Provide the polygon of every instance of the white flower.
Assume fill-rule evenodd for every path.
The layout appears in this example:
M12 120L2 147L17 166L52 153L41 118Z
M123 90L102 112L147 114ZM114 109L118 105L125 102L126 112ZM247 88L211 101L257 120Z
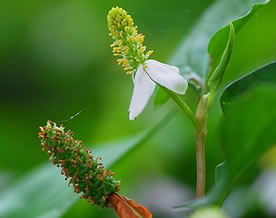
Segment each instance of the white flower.
M135 77L133 81L134 85L134 88L130 105L129 110L129 119L134 120L143 110L147 104L149 100L152 95L156 85L156 83L178 94L185 94L186 90L188 86L188 82L181 76L177 67L168 65L154 60L146 60L145 63L146 69L141 63L136 72Z
M176 67L161 63L157 61L148 59L153 52L152 50L146 52L146 46L143 45L144 39L144 35L138 32L138 28L134 23L132 18L123 8L115 7L110 10L107 17L110 34L114 41L111 45L114 56L118 56L117 63L123 67L127 74L132 74L133 76L134 88L129 109L129 119L132 120L136 118L144 109L153 93L156 83L178 94L184 94L188 85L187 81L179 74L179 69Z

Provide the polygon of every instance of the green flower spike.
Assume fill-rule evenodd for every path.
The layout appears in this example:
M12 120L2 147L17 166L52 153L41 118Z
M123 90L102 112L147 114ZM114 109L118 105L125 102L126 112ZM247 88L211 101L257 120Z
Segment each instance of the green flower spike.
M82 141L76 140L74 139L71 131L69 130L65 132L65 128L62 126L58 127L53 121L48 121L46 127L40 127L39 138L41 138L42 151L47 152L52 162L59 167L61 167L61 172L66 176L65 180L70 179L69 184L72 185L76 193L82 193L82 198L84 198L92 205L96 204L100 207L108 207L108 197L113 193L119 191L120 181L116 181L113 177L114 173L104 169L104 166L99 161L101 158L94 159L89 150L83 146Z
M108 24L110 35L114 41L111 45L113 52L114 56L118 56L122 57L117 60L118 64L122 66L126 72L126 74L131 74L136 71L139 65L144 63L154 51L151 50L145 53L147 47L143 45L144 39L144 35L137 32L138 27L134 25L133 19L128 15L126 11L119 7L115 7L110 10L107 17Z

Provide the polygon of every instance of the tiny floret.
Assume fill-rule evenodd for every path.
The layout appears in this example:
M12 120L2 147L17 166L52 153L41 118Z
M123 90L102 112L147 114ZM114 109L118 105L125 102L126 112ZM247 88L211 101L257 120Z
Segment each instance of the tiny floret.
M146 52L146 46L143 45L144 39L144 35L138 32L138 27L134 25L133 19L128 15L126 11L118 7L113 7L109 12L107 18L110 35L114 41L111 45L113 52L114 56L121 57L117 61L120 66L121 64L127 74L135 73L138 68L139 64L144 64L145 62L153 52L152 50Z

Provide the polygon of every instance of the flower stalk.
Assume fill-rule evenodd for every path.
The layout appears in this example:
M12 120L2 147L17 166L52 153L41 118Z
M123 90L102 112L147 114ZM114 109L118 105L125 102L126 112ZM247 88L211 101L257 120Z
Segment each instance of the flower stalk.
M205 157L205 144L207 132L207 116L211 106L213 103L215 98L216 92L216 90L210 90L210 92L202 96L199 102L196 112L195 116L198 123L199 128L196 129L195 135L196 153L197 171L196 192L196 198L201 198L205 193L206 174Z
M201 198L205 193L206 172L205 159L205 141L207 133L207 128L206 124L207 116L207 109L208 111L207 105L208 99L208 95L203 95L203 96L200 101L195 115L197 120L199 124L199 128L197 129L196 130L195 134L196 154L197 170L196 191L196 198Z
M178 105L182 110L186 114L193 124L196 130L199 130L200 128L200 124L194 113L191 109L181 97L175 93L162 86L159 86L178 104Z

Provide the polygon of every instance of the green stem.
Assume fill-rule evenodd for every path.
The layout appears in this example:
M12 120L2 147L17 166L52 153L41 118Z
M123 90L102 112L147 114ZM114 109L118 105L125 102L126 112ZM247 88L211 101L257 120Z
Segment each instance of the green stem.
M210 108L213 103L216 94L216 90L212 90L207 94L203 95L201 98L195 114L193 112L180 96L164 87L160 86L180 107L188 116L194 125L196 130L195 134L196 150L197 171L196 194L196 198L198 199L204 196L205 194L206 173L205 158L205 143L207 132L207 115Z
M216 93L216 90L212 89L208 94L202 96L199 103L198 107L196 111L196 118L199 124L199 128L196 131L195 136L196 150L197 172L197 177L196 194L196 198L201 198L205 193L206 168L205 163L205 143L207 132L207 118L208 112L210 108L214 101Z
M196 129L199 129L199 123L195 116L193 112L190 108L184 101L181 97L174 92L171 91L164 87L160 86L173 100L177 103L180 107L188 116L192 122Z
M194 125L196 130L195 136L196 146L196 151L197 171L196 194L196 198L201 198L205 193L205 179L206 175L205 168L206 170L205 163L205 140L207 132L206 126L207 106L208 105L207 101L209 96L208 95L204 95L201 99L200 101L195 116L194 114L188 105L175 93L161 86L163 90L167 92L167 93L181 108L188 116Z
M212 89L213 90L209 90L211 91L207 94L206 95L208 99L207 98L206 112L207 114L209 110L215 99L216 94L216 90Z
M205 193L206 170L205 161L205 142L207 131L206 123L207 117L207 109L208 95L204 95L201 99L198 106L196 113L196 119L198 120L200 128L196 130L195 134L196 150L197 171L196 194L196 198L201 198Z
M206 175L205 156L205 145L206 131L198 131L195 133L196 147L196 153L197 169L197 173L196 192L196 197L197 199L202 197L205 193L205 185Z

